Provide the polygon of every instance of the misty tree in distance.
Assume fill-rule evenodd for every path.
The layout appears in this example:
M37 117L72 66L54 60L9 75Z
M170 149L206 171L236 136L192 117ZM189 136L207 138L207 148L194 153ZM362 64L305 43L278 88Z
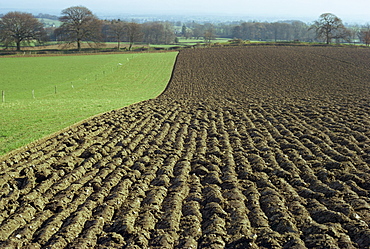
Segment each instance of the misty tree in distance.
M46 34L43 27L43 24L40 22L30 13L18 12L10 12L3 16L0 20L0 41L7 47L13 43L15 43L18 51L20 51L22 41L23 42L30 42L35 40L40 42L46 39Z
M369 24L362 26L362 30L359 31L358 34L359 37L362 42L365 43L366 46L369 46L370 44L370 24Z
M130 51L133 45L135 41L136 42L142 39L143 35L141 28L141 25L137 23L131 22L129 23L127 23L126 27L127 35L129 42L129 49Z
M320 15L319 19L314 22L310 29L314 29L316 33L317 37L325 40L326 44L330 44L332 39L346 39L349 35L348 31L343 24L341 19L334 15L334 14L329 13L325 13L321 15Z
M61 12L62 16L58 19L63 23L58 29L58 33L62 35L63 39L70 44L76 42L78 50L81 50L81 43L84 41L89 42L93 42L97 44L101 41L101 37L102 21L97 18L88 8L81 6L76 6L65 9Z
M110 26L109 24L108 32L109 36L113 38L117 41L117 49L120 50L120 44L122 40L126 34L126 23L119 20L112 20Z
M143 35L140 24L132 22L125 22L118 20L113 20L108 26L108 35L116 41L118 42L118 51L120 48L120 42L125 39L125 40L129 42L129 46L128 50L131 50L134 43L142 40Z

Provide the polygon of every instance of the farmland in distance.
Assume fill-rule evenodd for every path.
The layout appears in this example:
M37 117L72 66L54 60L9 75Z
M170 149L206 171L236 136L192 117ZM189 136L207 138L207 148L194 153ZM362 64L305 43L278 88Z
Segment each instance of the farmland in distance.
M323 47L249 47L183 50L179 53L171 80L166 89L158 98L142 102L95 117L35 145L0 159L1 208L0 213L0 246L31 248L49 247L56 248L335 248L369 248L370 242L370 112L369 95L370 49Z

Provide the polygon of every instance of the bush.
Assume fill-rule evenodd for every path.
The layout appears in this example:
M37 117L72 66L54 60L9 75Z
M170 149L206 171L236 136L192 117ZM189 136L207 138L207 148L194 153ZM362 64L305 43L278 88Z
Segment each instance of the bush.
M234 38L234 39L227 41L232 45L243 45L251 42L248 40L243 40L238 38Z

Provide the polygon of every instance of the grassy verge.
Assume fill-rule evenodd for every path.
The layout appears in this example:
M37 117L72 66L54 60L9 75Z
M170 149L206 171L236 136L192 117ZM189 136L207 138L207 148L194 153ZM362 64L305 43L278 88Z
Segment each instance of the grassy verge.
M0 84L0 91L4 91L5 103L0 98L0 155L54 132L93 115L122 107L144 100L155 97L163 91L170 77L177 53L147 53L143 54L121 54L99 55L69 56L0 58L1 73Z

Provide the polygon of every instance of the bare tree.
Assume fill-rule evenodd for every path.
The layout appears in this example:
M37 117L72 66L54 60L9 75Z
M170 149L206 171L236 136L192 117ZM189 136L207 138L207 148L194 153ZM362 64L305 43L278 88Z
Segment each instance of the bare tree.
M23 42L30 42L35 40L39 41L46 40L46 34L43 27L43 24L33 17L33 15L29 13L19 12L9 12L0 19L0 40L7 48L13 41L16 45L18 51L20 51L22 41Z
M193 37L193 30L189 28L186 28L185 38L187 39L191 39L189 38Z
M320 15L319 19L315 21L313 25L309 29L314 29L316 32L317 38L320 38L325 40L326 44L330 44L333 38L334 39L346 39L348 35L348 32L344 26L341 19L334 15L334 14L329 13L325 13L321 15Z
M306 40L310 39L306 36L310 36L308 34L309 31L307 30L308 28L307 24L304 23L300 21L293 21L291 25L292 25L293 39L296 40Z
M358 32L358 36L361 41L367 46L369 46L370 44L370 24L365 24L367 25L362 26L361 30Z
M126 34L127 32L127 25L126 23L119 20L113 20L109 26L109 30L108 31L112 38L113 37L117 42L117 49L120 50L120 43Z
M69 44L76 42L78 50L81 50L81 41L91 41L96 44L101 41L101 33L102 23L90 10L85 7L81 6L76 6L62 10L62 15L59 19L62 23L58 31L64 38Z
M363 41L368 47L370 44L370 31L363 31Z
M210 23L208 23L204 24L204 26L205 30L203 34L203 39L204 37L205 42L210 44L212 40L216 38L214 25Z
M358 36L361 30L361 27L359 25L355 24L356 25L351 25L346 27L348 32L348 37L349 41L355 44L359 37Z
M294 41L311 41L315 35L312 30L308 30L308 26L304 23L299 21L286 21L282 22L276 22L272 23L262 22L244 22L239 25L233 26L230 37L237 38L244 40L262 40L266 41L271 40L279 41L277 40Z
M279 40L286 40L284 41L292 40L292 25L287 23L281 22L276 22L272 23L268 24L270 25L266 25L267 30L269 31L270 35L274 40L275 42Z
M216 38L215 37L213 29L207 29L204 34L204 39L206 42L207 43L211 43L212 40Z
M194 23L193 28L193 35L195 39L200 39L204 33L205 32L204 27L205 26L200 24Z
M163 24L164 28L163 35L163 39L165 43L166 44L170 44L174 42L176 37L175 34L172 24L168 22L164 22Z
M129 41L129 49L130 51L134 43L141 40L143 36L143 34L141 30L141 26L140 24L133 22L129 22L131 23L127 23L126 26L127 37Z
M143 41L147 43L154 44L170 44L174 42L176 37L173 28L172 24L168 22L148 22L144 24L143 23L142 27L144 38L143 36Z
M362 30L359 35L362 42L367 46L369 46L370 44L370 31L368 30Z

